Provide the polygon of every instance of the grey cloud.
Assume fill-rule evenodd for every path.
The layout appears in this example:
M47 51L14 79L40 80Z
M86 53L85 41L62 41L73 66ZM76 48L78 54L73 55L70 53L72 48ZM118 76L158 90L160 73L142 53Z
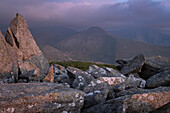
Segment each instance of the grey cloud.
M98 0L93 0L91 3L90 0L81 0L84 2L78 2L78 0L65 0L67 2L61 2L61 0L47 2L47 0L2 0L0 6L0 14L1 16L0 21L0 25L6 25L12 19L16 12L22 13L28 22L31 26L38 26L42 25L46 26L51 25L57 25L73 27L79 28L83 28L96 25L107 28L128 27L147 27L162 28L166 28L170 26L170 2L167 0L156 2L152 0L130 0L126 2L115 3L113 4L112 0L108 0L106 4L105 0L99 0L102 3L97 5L95 4Z

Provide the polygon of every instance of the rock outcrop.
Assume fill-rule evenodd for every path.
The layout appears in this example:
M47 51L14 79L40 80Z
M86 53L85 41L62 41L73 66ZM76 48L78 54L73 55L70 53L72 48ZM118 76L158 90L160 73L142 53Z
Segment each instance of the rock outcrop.
M1 75L7 77L6 75L10 76L8 78L14 76L12 75L18 76L18 74L22 74L24 73L20 70L29 71L36 69L37 76L38 76L46 74L49 68L49 65L47 60L43 55L43 54L37 45L35 41L32 36L31 32L30 32L27 24L26 21L22 15L18 14L17 14L15 18L11 21L10 26L7 30L6 37L3 36L1 32L0 35L0 62L1 60L0 69L1 78L5 78ZM16 78L14 82L16 82L18 81L16 77L14 78ZM2 79L3 83L6 83L6 81Z
M13 76L13 77L17 77L18 73L18 69L17 66L18 68L17 57L15 55L15 53L10 45L6 42L5 38L1 32L0 30L0 79L4 79L9 78ZM8 82L7 80L6 82Z
M41 74L46 73L47 73L48 69L48 63L46 59L43 55L43 54L37 45L35 41L32 36L31 32L30 32L26 21L22 15L18 14L17 14L15 18L11 21L10 26L10 28L8 28L7 33L6 39L7 41L11 46L17 54L19 67L24 69L28 71L32 69L29 69L33 66L34 69L35 67L39 69Z

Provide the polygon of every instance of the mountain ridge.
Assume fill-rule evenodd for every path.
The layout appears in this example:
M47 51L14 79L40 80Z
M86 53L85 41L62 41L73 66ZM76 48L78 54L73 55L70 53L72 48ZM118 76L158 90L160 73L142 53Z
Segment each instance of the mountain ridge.
M170 51L170 47L167 47L155 46L143 43L139 41L136 41L128 39L124 39L112 36L111 34L104 30L98 27L93 27L81 32L80 32L65 39L56 44L56 48L64 52L69 56L74 59L83 60L88 60L101 61L106 63L110 63L119 58L129 58L133 56L138 54L143 53L147 56L150 56L161 55L165 57L170 57L170 53L167 52Z

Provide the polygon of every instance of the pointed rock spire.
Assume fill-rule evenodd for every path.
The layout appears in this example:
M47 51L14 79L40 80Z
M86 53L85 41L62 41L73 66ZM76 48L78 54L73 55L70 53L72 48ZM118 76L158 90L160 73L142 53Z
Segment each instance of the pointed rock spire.
M42 74L47 73L49 66L47 59L46 59L41 51L37 45L29 29L26 21L23 16L17 13L15 18L11 21L10 26L7 30L6 37L6 38L3 36L1 32L0 33L0 63L1 61L0 68L0 74L4 72L10 72L15 63L18 70L19 67L20 68L24 69L25 71L29 71L33 69L38 70L40 71L38 73Z
M18 14L16 14L16 17L11 21L10 26L11 31L13 36L15 40L15 42L20 51L23 53L23 59L27 59L31 57L29 56L35 55L40 56L42 53L36 43L32 36L32 35L29 29L28 28L27 22L26 21L22 15Z

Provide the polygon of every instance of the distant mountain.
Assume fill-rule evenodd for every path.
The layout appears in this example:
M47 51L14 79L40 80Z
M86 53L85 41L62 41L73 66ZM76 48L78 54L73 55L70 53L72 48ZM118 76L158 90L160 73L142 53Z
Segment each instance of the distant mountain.
M170 57L170 47L166 47L154 46L137 41L136 41L129 39L123 39L112 36L111 34L102 29L98 27L94 27L87 29L88 30L76 34L63 40L56 44L56 48L64 52L69 56L74 59L78 60L93 61L98 61L108 63L113 63L114 60L121 58L128 58L140 53L144 53L146 56L150 56L159 55L166 57Z
M170 31L166 30L157 30L153 29L141 28L129 28L127 29L123 29L109 30L110 33L115 36L122 38L126 38L135 40L143 42L154 45L166 46L170 46Z
M56 26L54 27L38 27L32 28L30 29L32 34L36 41L39 46L43 46L48 45L53 46L60 41L72 35L77 33L78 32L70 28Z
M59 50L48 45L41 48L41 49L44 54L45 57L50 61L68 61L72 60L72 59L68 57L65 53Z

